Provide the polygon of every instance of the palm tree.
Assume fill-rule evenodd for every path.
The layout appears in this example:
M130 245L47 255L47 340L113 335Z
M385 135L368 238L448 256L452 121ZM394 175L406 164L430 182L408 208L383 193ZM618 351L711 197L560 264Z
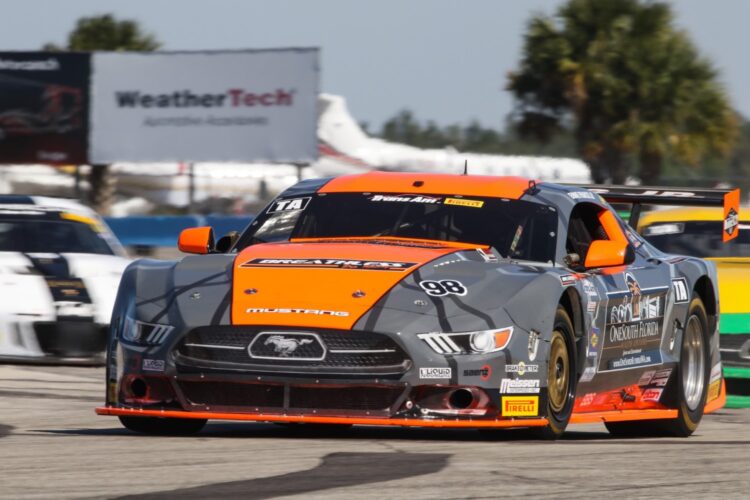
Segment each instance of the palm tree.
M637 158L642 183L657 183L664 158L670 156L694 164L707 154L715 152L727 153L733 144L737 126L737 120L709 62L700 57L687 36L673 27L671 9L667 4L626 0L571 0L559 9L555 17L537 16L530 21L525 38L523 58L519 69L509 75L508 88L514 95L516 102L513 118L521 133L544 139L559 127L574 127L579 153L590 165L595 182L624 183L628 173L628 158Z

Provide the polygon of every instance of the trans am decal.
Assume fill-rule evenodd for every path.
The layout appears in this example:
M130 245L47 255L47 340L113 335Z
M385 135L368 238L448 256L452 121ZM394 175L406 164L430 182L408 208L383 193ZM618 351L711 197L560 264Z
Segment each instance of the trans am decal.
M626 272L625 279L628 290L608 293L607 314L604 333L602 337L602 346L599 367L600 372L626 369L661 364L660 348L663 326L663 319L669 287L642 289L633 275Z
M309 197L300 198L283 200L276 200L267 211L268 214L280 212L295 211L299 211L304 210L307 206L311 198Z
M242 264L238 267L249 268L255 267L290 268L313 268L336 269L378 270L383 271L405 271L417 265L417 263L409 262L364 261L357 260L337 259L288 259L256 258Z

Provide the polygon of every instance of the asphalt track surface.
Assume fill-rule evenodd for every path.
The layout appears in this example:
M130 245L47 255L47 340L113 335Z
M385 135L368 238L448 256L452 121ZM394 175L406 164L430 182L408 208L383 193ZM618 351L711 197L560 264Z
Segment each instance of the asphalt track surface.
M196 437L153 437L136 435L122 428L115 417L97 417L92 409L102 401L104 372L102 368L46 367L0 365L0 498L108 498L153 499L182 498L260 499L290 497L321 498L414 498L437 499L488 498L750 498L750 410L724 410L706 417L692 438L611 439L602 425L573 426L562 440L552 443L534 440L521 431L506 431L489 438L471 430L436 430L358 427L346 430L292 429L257 423L212 422Z

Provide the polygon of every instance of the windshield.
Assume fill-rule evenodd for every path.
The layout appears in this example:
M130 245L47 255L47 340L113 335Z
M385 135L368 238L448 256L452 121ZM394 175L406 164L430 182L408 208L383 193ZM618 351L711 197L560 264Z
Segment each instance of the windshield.
M690 221L688 222L671 222L657 223L644 227L642 231L644 238L663 252L702 257L750 257L750 224L739 224L739 234L736 238L726 243L722 242L723 223L719 221Z
M239 248L258 242L284 241L297 238L393 237L467 243L494 247L502 256L515 259L549 262L554 260L557 223L557 214L553 209L545 205L525 201L475 197L449 197L438 195L355 193L331 193L291 199L277 199L260 215L240 241Z
M100 234L94 231L92 227L88 224L80 222L59 220L43 220L22 216L16 217L0 216L0 251L5 251L29 253L85 253L113 255L113 251Z

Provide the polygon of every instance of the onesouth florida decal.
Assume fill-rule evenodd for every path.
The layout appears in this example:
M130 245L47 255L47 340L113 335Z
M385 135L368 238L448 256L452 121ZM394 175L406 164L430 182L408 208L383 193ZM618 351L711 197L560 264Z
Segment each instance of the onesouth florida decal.
M619 370L653 365L662 363L660 350L667 293L670 287L642 289L633 275L626 273L625 278L627 290L608 293L608 301L606 310L605 327L601 340L602 344L599 365L599 372Z
M267 258L256 258L243 263L238 267L247 268L257 267L274 268L309 268L369 270L390 271L405 271L414 267L418 263L410 262L376 261L371 261L340 259L289 259Z

